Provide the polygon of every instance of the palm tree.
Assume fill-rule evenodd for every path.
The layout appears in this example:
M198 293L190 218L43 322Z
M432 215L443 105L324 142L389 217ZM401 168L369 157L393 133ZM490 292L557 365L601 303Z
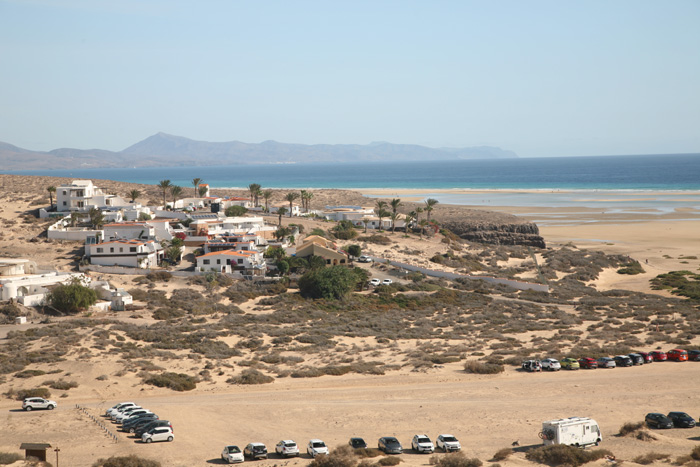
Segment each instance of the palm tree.
M250 193L251 201L252 202L253 202L255 207L257 207L258 203L258 198L261 187L261 185L256 183L251 183L248 188Z
M90 208L89 215L90 221L94 228L98 229L104 225L104 215L100 209L96 208Z
M300 197L299 193L294 192L290 192L285 196L285 200L289 202L289 217L292 217L293 203L294 201Z
M174 185L170 187L171 196L172 194L173 198L173 208L175 207L175 203L179 197L182 193L183 190L181 186Z
M393 213L397 213L398 207L402 206L402 201L398 198L394 198L396 199L392 199L390 203L392 210Z
M430 223L426 220L424 219L417 223L420 227L420 237L422 240L425 227Z
M435 199L429 198L425 200L426 207L424 209L427 214L427 218L428 224L430 221L430 216L434 206L439 203L439 201Z
M134 203L136 199L140 197L141 196L141 192L138 190L134 189L130 191L128 195L130 198L132 203Z
M194 186L194 197L196 198L198 197L199 189L198 191L199 185L202 181L202 179L200 178L194 178L192 181L192 182Z
M400 216L400 214L396 212L391 212L389 216L392 222L392 233L395 233L396 223Z
M170 180L164 180L160 181L158 186L162 189L163 195L163 204L165 207L166 203L166 193L168 189L172 186Z
M50 186L46 188L49 193L50 197L50 204L52 210L54 205L53 200L53 193L57 192L55 186Z
M262 196L265 201L265 210L269 212L269 202L270 198L274 195L272 190L264 190L262 194Z
M382 222L383 218L389 217L391 214L390 212L382 208L376 212L376 214L379 219L379 230L382 230L383 226Z
M283 207L279 207L278 210L279 221L278 225L281 226L282 224L282 216L287 212L287 208Z
M416 212L412 211L406 215L405 220L405 237L408 237L409 227L409 226L415 219L415 213Z
M198 189L198 193L200 197L204 197L206 194L207 196L208 188L207 186L199 186Z

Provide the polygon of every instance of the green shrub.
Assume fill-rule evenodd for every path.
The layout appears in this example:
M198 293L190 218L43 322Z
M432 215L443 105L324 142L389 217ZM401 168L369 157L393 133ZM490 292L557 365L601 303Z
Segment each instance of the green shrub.
M100 459L93 464L92 467L161 467L161 463L157 461L138 457L134 455L119 457L111 457L108 459Z
M74 381L55 380L44 381L43 385L46 385L53 389L60 390L67 390L78 387L78 383Z
M0 464L4 465L11 464L15 463L15 462L20 460L24 458L21 455L16 453L0 452Z
M224 213L225 213L226 217L239 217L244 215L249 210L242 206L240 206L235 205L227 208L226 209Z
M659 460L667 459L671 456L668 454L664 454L655 452L652 452L637 456L631 460L632 462L643 465L647 465Z
M439 456L436 455L431 457L430 463L439 467L480 467L484 464L478 458L469 458L462 452L457 452Z
M321 269L315 269L308 272L299 279L298 284L301 296L307 298L318 299L322 298L329 299L339 299L344 297L357 287L358 282L363 278L354 269L350 269L345 266L338 265Z
M78 279L74 279L71 283L56 286L53 290L46 294L45 301L50 310L55 311L61 314L75 314L90 307L96 303L97 297L95 290L82 285Z
M186 314L183 310L171 308L160 308L153 312L153 318L157 320L166 320L175 319L183 316Z
M42 370L24 370L19 372L14 375L17 378L27 378L44 375L46 374L46 372Z
M600 459L606 456L613 456L610 451L603 449L599 449L587 451L575 447L564 445L551 445L529 450L526 454L526 459L535 462L552 466L557 466L564 465L576 467L586 463Z
M470 360L464 363L464 368L467 373L480 374L496 374L500 373L504 371L504 367L502 364L492 363L485 363L473 360Z
M257 370L252 368L249 368L242 371L240 375L229 378L226 382L230 384L239 384L246 385L261 384L265 384L273 382L274 378L264 374Z
M617 272L619 274L633 275L640 274L645 272L641 265L638 261L632 261L632 262L624 264L622 268L618 269Z
M159 375L153 375L145 379L144 383L153 385L159 387L165 387L177 391L187 391L195 389L197 380L196 378L186 374L170 372L166 372Z

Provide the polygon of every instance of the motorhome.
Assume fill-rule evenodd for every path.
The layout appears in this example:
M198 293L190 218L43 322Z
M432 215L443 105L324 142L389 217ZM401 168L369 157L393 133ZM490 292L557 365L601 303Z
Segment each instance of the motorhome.
M584 447L590 445L598 445L602 440L602 436L598 425L596 421L590 418L584 417L572 417L568 418L553 420L543 422L542 426L542 430L539 435L545 445L562 444L579 447Z

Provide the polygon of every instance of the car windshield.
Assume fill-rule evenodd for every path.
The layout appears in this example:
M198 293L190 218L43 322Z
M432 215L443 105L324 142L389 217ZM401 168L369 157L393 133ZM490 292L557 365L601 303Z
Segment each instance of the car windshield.
M455 437L451 436L445 436L444 438L443 436L443 441L448 442L453 442L457 441Z
M313 442L312 445L312 447L316 448L320 448L325 447L325 444L322 442Z
M352 445L356 446L360 445L364 445L365 443L362 439L358 439L356 438L351 440L352 444Z
M265 450L265 447L263 446L255 446L254 444L253 449L255 451L261 451Z
M233 453L231 454L239 453L241 452L238 446L228 446L227 449L228 453Z
M296 443L285 443L285 446L288 447L296 447Z
M425 437L418 437L417 441L420 443L429 443L431 442L429 438Z

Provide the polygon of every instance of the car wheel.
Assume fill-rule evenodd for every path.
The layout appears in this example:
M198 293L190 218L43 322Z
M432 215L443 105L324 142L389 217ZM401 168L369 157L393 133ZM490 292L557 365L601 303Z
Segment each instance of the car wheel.
M129 433L131 434L135 433L135 429L134 428L130 428Z
M48 410L52 410L56 407L54 405L48 405Z
M151 443L152 441L152 439L151 438L147 438L146 441L146 443Z
M171 436L169 436L167 440L168 442L172 442L174 438Z
M25 411L31 411L32 409L32 407L31 406L27 406L25 409Z

